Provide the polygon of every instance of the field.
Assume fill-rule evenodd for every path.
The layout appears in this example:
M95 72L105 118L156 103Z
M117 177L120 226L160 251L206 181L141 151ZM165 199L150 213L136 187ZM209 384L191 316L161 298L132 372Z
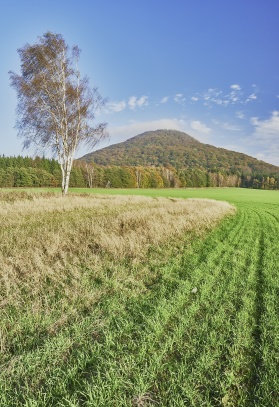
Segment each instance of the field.
M30 191L0 192L1 280L0 317L0 406L64 406L129 407L160 406L165 407L192 406L259 407L279 405L279 253L278 249L279 223L279 192L241 189L107 190L74 191L69 198L63 199L50 190L36 194Z

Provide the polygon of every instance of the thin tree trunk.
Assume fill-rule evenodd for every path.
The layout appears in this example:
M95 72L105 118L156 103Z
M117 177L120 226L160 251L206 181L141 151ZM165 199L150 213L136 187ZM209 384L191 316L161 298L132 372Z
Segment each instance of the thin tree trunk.
M70 176L70 172L68 169L65 174L64 190L63 188L62 190L62 194L63 196L67 195L69 186Z
M60 163L61 170L62 174L62 183L61 185L62 195L65 195L65 172L64 167L62 163Z
M62 194L63 196L67 195L69 186L70 177L73 161L73 157L71 156L69 157L67 157L66 162L61 165L62 173Z

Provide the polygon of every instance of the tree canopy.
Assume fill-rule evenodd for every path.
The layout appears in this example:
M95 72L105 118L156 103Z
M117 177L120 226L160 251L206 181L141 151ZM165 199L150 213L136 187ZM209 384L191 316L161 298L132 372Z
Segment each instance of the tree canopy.
M63 194L67 193L72 166L75 152L82 143L88 144L92 148L102 139L107 136L106 123L101 123L95 126L91 124L95 118L96 112L107 102L101 96L96 88L90 89L89 80L86 76L82 78L78 67L80 50L77 46L69 47L61 35L48 32L38 38L38 42L33 45L27 44L18 50L21 62L21 75L10 72L11 85L17 92L18 98L17 117L18 115L17 125L20 137L24 139L24 147L34 146L37 151L51 150L57 158L62 172L62 190Z

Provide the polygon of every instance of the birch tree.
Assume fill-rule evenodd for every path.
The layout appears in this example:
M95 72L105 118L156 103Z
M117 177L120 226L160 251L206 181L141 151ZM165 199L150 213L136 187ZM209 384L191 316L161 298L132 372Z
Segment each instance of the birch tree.
M48 32L38 38L38 42L33 45L27 44L18 50L21 63L21 75L9 71L11 85L17 92L18 99L17 114L17 121L18 135L23 138L23 148L35 147L36 152L44 152L50 149L57 158L62 172L62 194L67 195L71 171L75 152L81 144L87 144L91 149L108 135L106 131L106 123L101 123L93 126L92 122L95 118L96 113L105 104L105 100L100 95L97 88L90 88L88 77L81 77L78 65L80 50L77 46L69 47L61 35Z

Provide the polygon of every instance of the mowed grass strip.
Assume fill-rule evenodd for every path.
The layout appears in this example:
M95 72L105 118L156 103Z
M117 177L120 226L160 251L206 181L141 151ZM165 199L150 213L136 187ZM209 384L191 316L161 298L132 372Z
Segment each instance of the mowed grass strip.
M181 261L185 247L190 247L193 240L203 237L226 216L235 213L235 208L227 203L208 200L183 200L162 198L95 196L72 196L65 199L55 196L36 196L28 193L18 199L5 199L0 203L1 325L0 349L1 353L1 383L0 400L3 405L138 405L142 402L153 403L153 397L161 397L152 384L158 375L158 369L150 372L150 357L156 355L158 367L169 350L173 335L166 341L165 353L158 353L168 331L173 329L172 319L185 305L185 293L189 293L193 282L177 275L171 269ZM144 390L151 387L153 393Z

